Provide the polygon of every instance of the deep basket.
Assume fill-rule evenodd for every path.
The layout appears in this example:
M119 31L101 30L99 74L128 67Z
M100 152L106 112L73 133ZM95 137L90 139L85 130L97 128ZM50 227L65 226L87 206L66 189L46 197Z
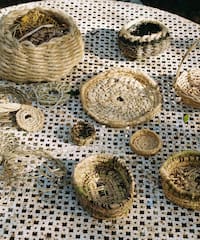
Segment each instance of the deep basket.
M71 17L60 11L53 9L33 8L50 16L60 22L60 24L66 24L68 27L68 32L58 37L54 37L48 41L35 46L31 41L25 39L21 41L14 36L10 30L16 20L21 16L23 16L33 9L22 9L9 12L9 13L1 18L0 23L0 77L3 79L10 80L18 83L29 82L58 81L72 70L73 67L77 65L83 56L84 49L84 45L81 33Z

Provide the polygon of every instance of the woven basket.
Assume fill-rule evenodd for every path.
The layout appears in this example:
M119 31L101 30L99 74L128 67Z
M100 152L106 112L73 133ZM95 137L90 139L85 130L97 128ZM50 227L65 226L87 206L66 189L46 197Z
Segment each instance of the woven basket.
M96 155L93 155L85 159L77 164L74 170L72 180L73 178L73 185L75 189L76 193L81 205L87 210L96 218L103 219L113 219L126 216L130 210L133 201L134 189L133 179L130 172L125 165L125 163L123 160L113 156L105 154L100 154Z
M94 126L91 124L87 122L82 121L78 121L72 128L71 131L71 135L72 141L76 144L80 146L82 145L86 145L90 144L94 140L96 136L96 132Z
M36 46L31 42L27 40L20 41L13 36L10 30L11 27L19 16L23 16L29 12L29 9L24 9L13 11L2 17L0 21L0 77L3 79L10 80L18 83L27 82L57 81L70 72L74 66L76 66L83 56L83 50L84 46L80 31L79 30L71 17L59 11L52 9L35 8L39 11L44 12L56 19L60 22L69 26L69 32L60 37L55 37L48 41Z
M164 193L169 200L182 207L196 210L200 210L200 152L198 151L187 150L174 154L166 160L163 164L160 169L161 180Z
M183 71L181 74L181 68L184 61L191 51L199 44L200 40L200 38L196 40L186 52L184 55L180 64L177 71L174 86L175 90L178 96L180 96L183 102L188 105L193 107L200 108L200 68L193 68L188 71Z
M130 139L130 143L131 149L135 152L140 155L147 156L155 155L162 147L162 142L159 136L154 132L148 129L141 129L133 134Z
M155 116L161 109L161 97L158 85L155 81L141 71L123 68L115 68L100 74L94 77L82 85L81 90L81 100L85 111L97 121L106 125L113 127L119 127L134 126L142 122L147 121Z
M158 21L149 19L143 19L139 20L132 21L124 25L120 31L118 40L120 49L125 56L133 60L137 59L141 59L160 54L162 52L168 48L170 44L169 32L165 25Z

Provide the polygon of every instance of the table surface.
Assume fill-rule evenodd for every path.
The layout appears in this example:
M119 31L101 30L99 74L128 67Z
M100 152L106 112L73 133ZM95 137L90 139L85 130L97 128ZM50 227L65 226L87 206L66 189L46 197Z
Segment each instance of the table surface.
M33 179L27 184L20 184L15 188L5 188L1 182L0 187L0 239L30 239L34 240L53 239L118 239L125 240L132 239L137 240L200 239L200 213L182 208L172 203L165 198L160 184L159 173L160 166L172 153L185 149L200 149L200 121L199 110L182 105L173 88L173 83L178 66L187 48L199 37L200 29L199 25L173 14L141 5L123 2L103 0L62 0L56 1L52 0L25 4L1 9L0 16L11 10L23 7L34 7L38 5L60 9L73 17L82 33L85 41L85 55L83 60L65 80L71 82L74 89L79 88L81 84L94 75L113 67L127 67L140 69L150 75L159 84L163 99L162 112L149 122L130 129L115 129L103 126L87 116L82 107L79 96L70 98L64 105L52 108L39 106L45 113L45 125L42 131L35 133L28 133L11 128L11 129L2 128L3 131L12 132L19 138L20 143L34 149L41 147L45 149L50 149L56 157L63 161L70 176L76 163L93 153L106 152L120 156L124 158L134 177L136 185L136 194L130 214L125 218L112 221L97 220L90 216L78 203L71 184L61 186L54 190L40 194L37 188L32 188L35 180ZM161 21L168 27L172 38L170 47L163 54L140 61L130 61L121 55L117 42L117 35L123 24L131 20L140 18L152 18ZM163 140L163 149L156 155L148 158L139 156L132 152L129 146L129 138L137 129L148 128L157 132ZM71 142L69 134L72 125L79 119L86 120L94 124L98 137L94 143L88 146L78 147ZM200 56L199 48L196 48L182 66L186 70L198 65ZM184 114L189 114L189 120L187 124L183 121Z

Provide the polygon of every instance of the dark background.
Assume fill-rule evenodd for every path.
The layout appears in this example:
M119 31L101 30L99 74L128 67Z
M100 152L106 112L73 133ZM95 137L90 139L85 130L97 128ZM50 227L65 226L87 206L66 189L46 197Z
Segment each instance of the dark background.
M189 19L195 22L200 23L200 0L140 0L146 5L154 7L171 12ZM34 1L28 0L0 0L0 8L9 6L22 3L30 2ZM129 2L129 0L126 1Z

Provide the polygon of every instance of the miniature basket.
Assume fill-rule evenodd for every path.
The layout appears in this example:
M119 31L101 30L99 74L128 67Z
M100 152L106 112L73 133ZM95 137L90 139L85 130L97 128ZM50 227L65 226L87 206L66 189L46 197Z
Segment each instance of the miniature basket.
M69 31L60 37L53 37L50 41L37 45L35 45L27 39L21 41L13 36L10 30L11 27L19 16L23 16L28 13L31 9L22 9L13 11L2 17L0 21L0 77L3 79L10 80L19 83L50 81L59 81L64 76L70 72L74 66L76 66L83 56L83 52L84 46L81 34L73 19L60 11L52 9L34 8L51 16L58 20L61 24L65 24L69 27Z
M187 150L183 151L174 154L166 160L163 164L160 169L161 180L164 193L169 200L182 207L183 207L195 210L200 210L200 152L198 151Z
M141 129L133 134L130 139L130 143L131 149L135 152L140 155L147 156L155 155L162 147L162 142L159 136L154 132L148 129Z
M168 31L167 27L160 22L155 20L149 19L141 19L139 20L131 21L123 26L119 33L118 41L120 49L125 56L133 60L137 59L141 59L160 54L169 47L170 43L169 31Z
M80 146L83 145L87 145L91 143L95 138L96 137L96 133L95 129L93 125L87 122L81 121L79 121L72 127L71 131L71 135L72 141L76 144Z
M155 116L161 109L161 95L157 83L150 77L139 70L135 70L123 68L114 68L92 78L82 85L81 90L81 100L83 105L83 109L92 117L99 122L112 127L119 127L134 126L142 122L146 122Z
M188 105L196 108L200 108L200 68L193 68L188 71L183 71L181 74L181 68L184 61L191 51L199 44L200 40L200 38L194 42L184 55L180 64L177 71L174 86L175 90L178 96L180 96L183 102Z
M73 183L76 193L81 205L87 210L96 218L103 219L113 219L126 216L129 212L132 205L134 192L134 186L133 179L130 172L126 166L124 161L118 158L111 155L103 154L99 154L88 157L77 164L74 170L72 179Z

